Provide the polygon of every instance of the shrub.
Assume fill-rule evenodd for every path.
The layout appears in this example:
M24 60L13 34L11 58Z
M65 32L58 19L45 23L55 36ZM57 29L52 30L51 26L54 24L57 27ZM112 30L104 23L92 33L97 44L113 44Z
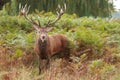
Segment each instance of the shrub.
M88 65L88 72L90 72L92 76L96 76L96 74L100 74L98 75L100 79L104 80L109 79L111 79L111 77L114 73L115 75L115 70L116 70L115 66L110 64L105 63L103 60L99 59L97 60L95 60L91 62L92 63Z

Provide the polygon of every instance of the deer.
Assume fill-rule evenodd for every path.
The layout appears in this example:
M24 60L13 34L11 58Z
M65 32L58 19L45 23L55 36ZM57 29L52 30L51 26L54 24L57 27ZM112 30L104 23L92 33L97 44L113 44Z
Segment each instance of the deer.
M47 70L50 66L50 61L52 56L56 54L60 53L61 56L62 54L62 58L69 59L70 55L70 48L68 47L69 45L69 40L65 35L61 34L56 34L48 35L48 32L52 31L53 29L54 24L59 20L60 20L61 17L64 13L66 9L66 4L63 5L65 6L60 7L62 6L58 5L57 18L54 20L50 20L43 26L41 26L40 21L39 19L37 23L32 17L30 19L27 14L28 14L29 10L30 7L27 8L27 5L21 7L20 10L20 14L23 15L26 20L32 24L32 25L35 29L37 33L36 34L36 38L34 50L38 57L39 70L39 74L40 74L43 68L42 63L45 58L46 60L45 68L46 66Z

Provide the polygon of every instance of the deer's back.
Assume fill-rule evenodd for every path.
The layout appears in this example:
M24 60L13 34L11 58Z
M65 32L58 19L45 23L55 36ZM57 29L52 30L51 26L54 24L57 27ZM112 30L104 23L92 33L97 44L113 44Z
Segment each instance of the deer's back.
M54 54L59 52L64 51L64 50L67 46L68 45L68 41L67 37L61 34L57 34L55 35L49 36L49 40L50 44L49 48L50 48L51 55L55 55Z

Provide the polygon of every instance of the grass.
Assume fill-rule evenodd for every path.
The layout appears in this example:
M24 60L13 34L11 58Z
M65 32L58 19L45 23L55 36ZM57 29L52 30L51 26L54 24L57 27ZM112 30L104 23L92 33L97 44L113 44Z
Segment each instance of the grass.
M112 65L110 65L106 64L105 66L101 66L101 68L92 68L87 66L91 65L93 65L89 63L89 65L85 63L82 64L78 66L77 67L76 63L73 63L67 64L63 62L61 62L61 59L56 59L52 64L50 69L45 71L43 74L39 75L38 74L38 68L36 67L31 66L27 67L23 66L15 68L14 66L10 69L12 70L4 71L4 70L0 72L0 76L1 80L119 80L119 67L118 69L116 68ZM92 71L90 70L91 68L92 70Z
M110 21L106 19L98 18L86 17L78 18L75 14L71 15L64 14L59 22L55 24L54 29L53 31L49 33L50 35L55 34L62 34L66 35L69 39L71 44L70 46L72 50L71 51L71 56L72 62L67 62L60 58L52 58L51 66L49 70L45 70L45 72L39 75L38 74L38 66L37 57L33 49L33 46L35 42L35 37L36 33L34 29L22 16L19 20L17 16L10 16L6 14L7 15L4 15L0 16L0 80L119 80L120 72L119 67L120 69L120 32L119 34L120 28L119 29L120 24L120 20L112 20ZM49 16L51 20L55 18L55 17L56 16L51 13L45 13L41 15L41 22L42 26L47 20ZM33 16L32 14L28 16Z

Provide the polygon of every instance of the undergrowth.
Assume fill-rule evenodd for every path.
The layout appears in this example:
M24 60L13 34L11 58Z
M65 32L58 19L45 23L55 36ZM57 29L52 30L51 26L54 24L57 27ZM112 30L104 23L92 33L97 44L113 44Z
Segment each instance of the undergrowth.
M39 75L38 74L37 61L37 57L33 49L34 47L35 40L36 36L36 32L30 23L29 23L22 17L14 16L10 16L6 14L7 13L1 11L0 14L0 80L120 80L119 76L120 70L119 71L120 63L120 27L120 20L111 20L99 18L85 17L78 18L75 14L71 15L65 14L62 16L61 20L56 23L53 31L49 33L49 35L58 34L63 34L67 36L69 38L71 45L70 45L72 49L71 52L71 56L72 62L70 63L63 62L65 61L60 58L54 59L52 59L52 62L50 70L46 70L43 74ZM37 13L40 17L41 24L44 25L47 21L49 19L55 19L56 15L54 15L50 12L48 13ZM28 16L34 16L34 18L37 18L34 13Z

